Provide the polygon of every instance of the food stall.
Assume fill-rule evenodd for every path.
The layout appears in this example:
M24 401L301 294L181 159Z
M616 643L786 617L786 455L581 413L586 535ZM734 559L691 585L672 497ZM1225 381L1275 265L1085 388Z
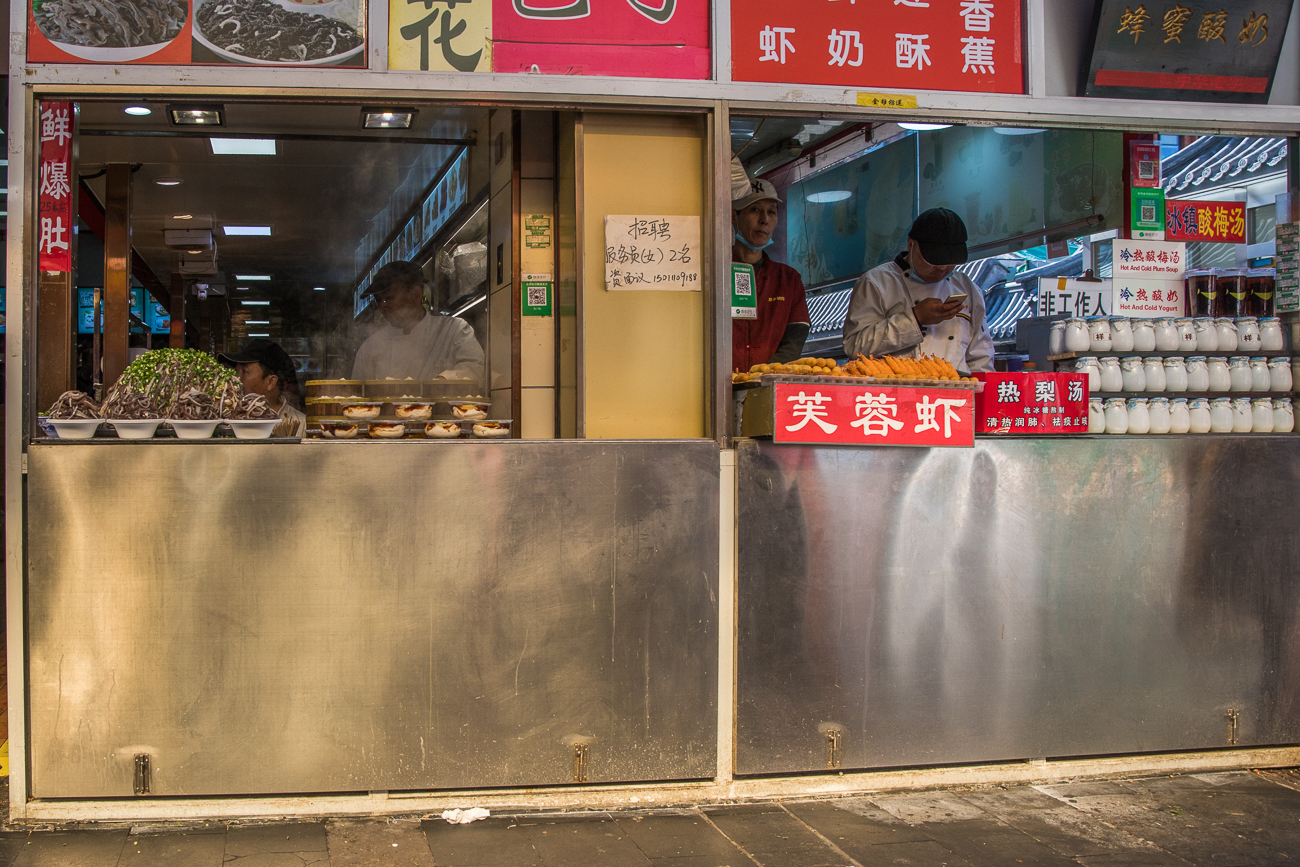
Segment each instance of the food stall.
M1050 47L1078 33L1086 4L998 3L997 18L935 23L933 51L910 42L911 68L868 65L897 55L893 40L839 22L830 65L765 1L576 4L573 18L544 3L333 3L315 12L291 0L172 3L142 43L127 29L95 46L46 0L10 31L5 531L13 822L429 812L448 806L615 807L927 785L959 765L972 782L1104 771L1297 763L1294 559L1285 522L1300 454L1292 433L1088 434L1086 371L1061 370L1056 413L1029 413L1042 437L983 407L998 389L929 360L845 359L834 345L782 370L731 371L730 158L781 184L788 227L771 255L802 267L814 311L834 310L868 255L892 257L923 196L955 195L990 253L1114 230L1126 189L1114 160L1123 129L1230 130L1290 137L1300 122L1270 106L1181 103L1075 93L1077 55ZM385 265L402 260L424 274L423 315L464 323L483 359L473 377L357 375L358 349L388 325L367 291ZM306 430L289 436L213 357L273 339L293 358ZM969 155L1044 184L1029 197L978 189ZM231 41L265 19L289 38ZM899 26L925 33L927 10L898 8ZM1294 314L1285 315L1280 359L1295 345ZM952 129L910 134L898 122L927 121ZM862 249L816 247L815 238L860 240ZM91 299L87 333L76 327L82 291Z

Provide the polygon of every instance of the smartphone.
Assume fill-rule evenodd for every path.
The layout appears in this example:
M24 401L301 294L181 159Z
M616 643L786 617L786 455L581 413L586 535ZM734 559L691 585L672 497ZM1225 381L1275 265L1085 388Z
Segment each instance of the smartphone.
M965 301L969 295L963 293L949 295L943 303L950 303L956 301Z

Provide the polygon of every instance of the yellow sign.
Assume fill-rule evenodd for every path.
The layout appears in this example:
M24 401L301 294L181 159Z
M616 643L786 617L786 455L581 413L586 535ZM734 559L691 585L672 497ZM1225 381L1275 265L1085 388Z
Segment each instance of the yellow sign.
M914 95L866 92L859 91L857 95L857 105L876 108L903 109L914 109L918 107L917 97Z
M390 0L389 41L389 68L393 70L417 70L479 72L491 72L492 4L486 0L443 4L429 0Z

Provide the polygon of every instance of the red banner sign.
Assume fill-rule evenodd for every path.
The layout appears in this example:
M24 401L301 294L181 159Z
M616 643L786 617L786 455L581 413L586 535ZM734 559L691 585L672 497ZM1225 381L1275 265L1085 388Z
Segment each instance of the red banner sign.
M1004 433L1038 435L1038 436L1085 433L1088 425L1088 387L1086 374L1068 373L996 373L975 374L985 385L985 390L976 396L976 427L982 433Z
M1194 241L1240 243L1246 243L1246 204L1241 202L1190 201L1166 200L1166 228L1165 237L1167 241Z
M774 388L775 410L774 441L780 443L962 447L973 447L974 421L974 395L970 390L962 389L815 383L811 384L775 383Z
M731 0L733 80L743 81L816 84L849 87L1024 93L1021 0L757 0Z
M38 270L54 272L68 272L72 271L71 248L74 221L72 169L71 162L75 115L72 102L42 102L39 107L40 157L38 185Z
M710 77L709 0L493 0L492 69L497 72L525 72L697 79Z

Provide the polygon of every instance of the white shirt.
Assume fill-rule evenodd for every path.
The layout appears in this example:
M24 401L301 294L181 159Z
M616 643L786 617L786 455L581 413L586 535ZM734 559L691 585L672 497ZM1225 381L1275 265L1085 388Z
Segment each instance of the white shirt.
M844 326L843 348L848 357L893 355L913 357L932 355L946 359L960 372L992 371L994 351L991 336L987 327L983 295L967 276L955 271L943 280L932 284L917 280L910 270L905 271L896 260L871 269L859 279L852 292ZM947 299L951 294L967 294L962 312L953 318L931 326L919 326L912 312L913 305L925 298Z
M469 324L462 318L427 314L407 334L387 323L362 344L356 355L351 378L362 381L388 378L426 380L440 377L451 379L472 379L482 386L485 369L485 355Z

